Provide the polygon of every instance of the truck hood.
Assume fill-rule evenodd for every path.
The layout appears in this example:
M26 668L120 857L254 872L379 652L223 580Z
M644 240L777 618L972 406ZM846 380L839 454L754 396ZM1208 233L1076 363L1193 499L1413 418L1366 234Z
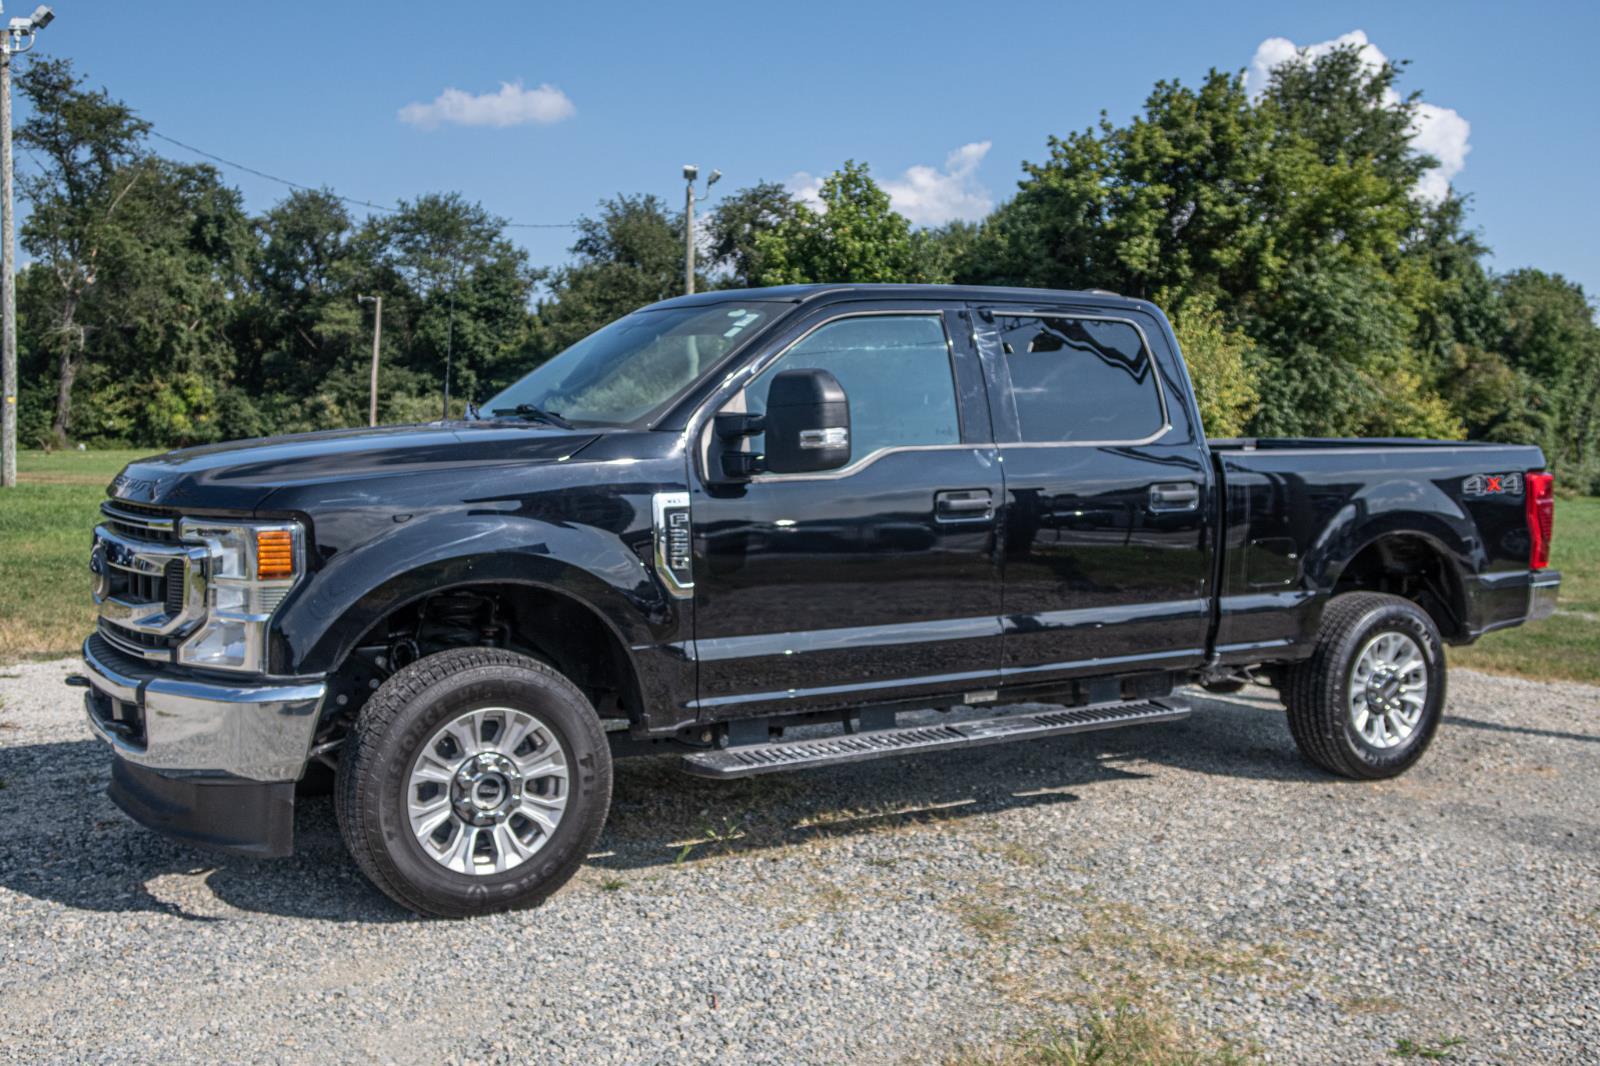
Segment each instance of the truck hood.
M269 495L282 488L497 465L554 463L570 459L598 438L595 432L521 423L459 422L296 434L183 449L131 462L108 486L108 496L129 502L181 508L250 511L262 505Z

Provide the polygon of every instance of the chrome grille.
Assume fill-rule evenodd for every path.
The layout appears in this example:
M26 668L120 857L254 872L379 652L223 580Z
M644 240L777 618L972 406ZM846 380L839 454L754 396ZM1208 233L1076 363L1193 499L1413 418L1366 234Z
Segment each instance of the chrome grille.
M101 511L106 520L106 526L121 535L128 538L166 544L178 544L177 516L161 509L116 501L106 501L101 504Z
M172 649L168 638L122 627L101 617L97 626L97 635L109 644L127 654L145 659L172 660Z
M161 593L166 613L175 616L182 612L184 605L184 582L185 562L180 559L175 559L167 563L163 573Z
M98 629L104 639L125 653L147 659L171 660L174 648L197 628L205 616L209 551L203 546L179 542L176 515L110 501L101 506L106 520L95 531L91 569L95 575L94 597L99 613Z

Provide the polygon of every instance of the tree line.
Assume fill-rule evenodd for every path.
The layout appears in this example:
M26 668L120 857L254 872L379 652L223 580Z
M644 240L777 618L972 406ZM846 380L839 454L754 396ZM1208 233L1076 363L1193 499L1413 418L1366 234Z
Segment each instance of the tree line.
M1463 197L1420 198L1417 181L1436 164L1412 142L1419 94L1397 96L1401 65L1367 68L1353 47L1280 65L1259 97L1249 95L1239 74L1213 71L1197 86L1160 81L1135 117L1048 139L1042 160L1024 163L1015 194L981 221L914 229L861 163L847 162L823 182L816 206L767 181L721 198L702 232L702 289L808 282L943 282L1108 290L1157 301L1174 321L1211 435L1416 436L1538 442L1568 489L1600 492L1600 326L1580 286L1538 268L1493 273ZM15 136L26 165L18 184L29 203L18 284L22 439L49 447L72 441L162 447L365 423L372 321L358 294L384 297L380 421L437 419L447 373L455 414L615 317L682 291L682 216L652 194L617 194L578 222L569 264L538 268L508 236L506 222L454 193L428 194L358 219L330 190L298 190L254 217L213 166L167 160L149 148L149 125L62 60L34 60L17 80L32 112Z

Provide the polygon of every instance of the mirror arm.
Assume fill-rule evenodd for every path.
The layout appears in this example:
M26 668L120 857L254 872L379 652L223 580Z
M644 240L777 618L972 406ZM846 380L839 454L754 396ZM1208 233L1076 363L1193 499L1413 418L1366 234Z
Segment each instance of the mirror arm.
M716 414L713 421L713 431L718 439L727 442L738 441L765 432L767 418L763 415L738 412ZM718 457L721 477L737 480L745 480L766 471L765 455L745 451L723 450Z
M766 472L765 456L757 453L728 451L721 454L721 465L724 473L730 477L744 479Z
M737 412L717 414L714 419L714 432L722 440L736 440L765 432L766 420L765 415Z

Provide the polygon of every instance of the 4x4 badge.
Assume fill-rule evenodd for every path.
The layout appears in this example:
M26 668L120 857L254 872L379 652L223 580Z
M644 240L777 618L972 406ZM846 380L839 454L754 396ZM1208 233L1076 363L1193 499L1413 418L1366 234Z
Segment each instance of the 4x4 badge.
M1508 495L1517 496L1523 493L1523 476L1517 472L1499 474L1473 474L1464 479L1462 486L1462 493L1467 496Z

